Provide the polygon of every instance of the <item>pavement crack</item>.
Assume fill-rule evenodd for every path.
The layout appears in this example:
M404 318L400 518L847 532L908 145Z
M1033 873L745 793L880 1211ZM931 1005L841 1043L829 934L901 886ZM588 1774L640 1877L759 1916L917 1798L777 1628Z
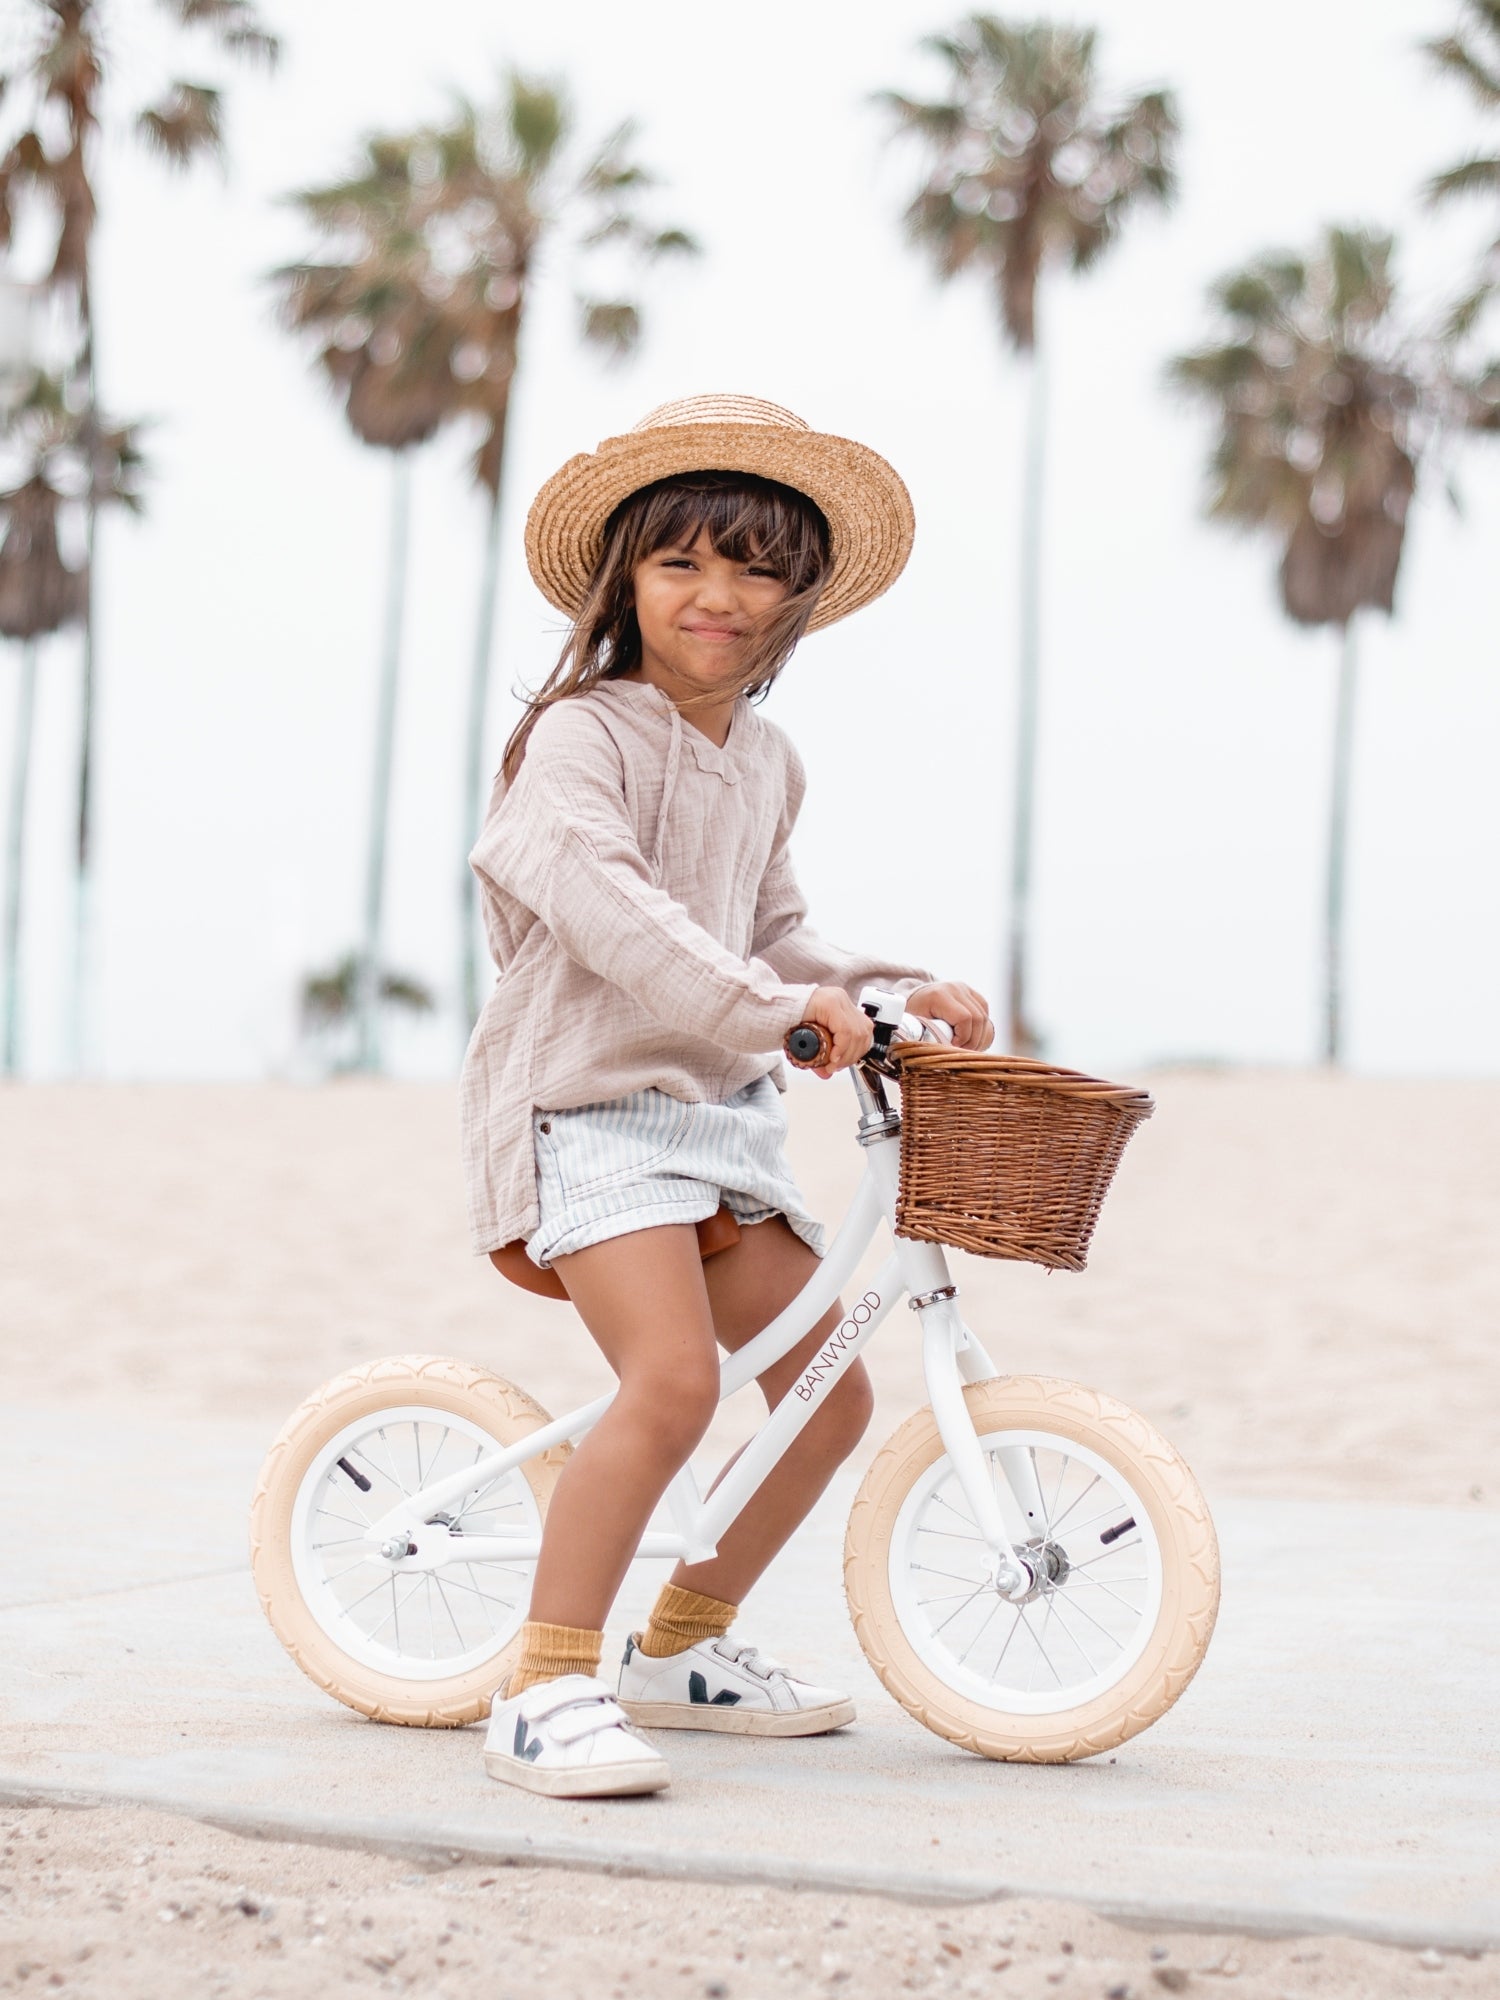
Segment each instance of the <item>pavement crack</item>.
M242 1561L229 1566L111 1586L54 1597L41 1597L0 1603L0 1614L36 1608L58 1608L99 1598L166 1588L175 1585L248 1573L248 1563Z

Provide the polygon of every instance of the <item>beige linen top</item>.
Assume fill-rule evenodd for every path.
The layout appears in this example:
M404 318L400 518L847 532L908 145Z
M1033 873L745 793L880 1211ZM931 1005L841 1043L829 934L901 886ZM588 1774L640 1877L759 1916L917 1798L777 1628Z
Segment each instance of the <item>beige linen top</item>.
M855 999L868 982L906 996L933 973L842 950L809 929L787 846L807 785L805 769L792 740L742 694L734 704L726 743L718 747L652 682L615 678L547 707L535 724L514 782L496 776L481 834L468 859L480 882L487 937L499 975L469 1041L460 1076L462 1140L472 1245L477 1255L532 1233L539 1224L532 1128L535 1108L568 1109L653 1086L685 1101L722 1101L764 1073L787 1088L780 1047L818 985L839 985Z

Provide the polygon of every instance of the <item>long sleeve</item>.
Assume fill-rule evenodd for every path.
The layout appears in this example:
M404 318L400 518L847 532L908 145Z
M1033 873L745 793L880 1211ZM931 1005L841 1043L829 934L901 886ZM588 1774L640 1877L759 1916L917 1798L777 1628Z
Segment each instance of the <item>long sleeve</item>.
M531 733L519 773L490 813L468 861L477 874L534 912L575 960L620 988L665 1025L715 1041L728 1051L756 1053L779 1049L786 1032L800 1021L817 980L783 982L769 963L740 960L699 925L682 905L653 884L626 808L623 763L610 731L580 704L564 701L546 711Z
M789 841L806 788L805 768L789 738L784 738L788 753L787 798L775 846L758 894L752 954L769 965L784 980L813 980L817 985L839 985L857 1005L861 988L872 984L905 999L918 987L935 981L936 975L927 970L845 950L825 939L805 922L807 906L791 865Z

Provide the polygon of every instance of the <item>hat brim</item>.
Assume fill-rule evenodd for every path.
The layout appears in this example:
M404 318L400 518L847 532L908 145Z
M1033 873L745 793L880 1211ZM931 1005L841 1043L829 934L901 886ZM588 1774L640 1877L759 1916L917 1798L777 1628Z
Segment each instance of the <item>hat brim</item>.
M907 487L889 463L869 447L832 434L759 423L707 422L666 425L607 438L594 453L577 454L546 481L529 509L524 539L532 579L553 607L576 617L603 549L605 523L628 495L664 477L697 471L739 471L778 481L810 497L828 518L831 567L807 629L814 631L854 612L889 589L906 565L914 537L914 513Z

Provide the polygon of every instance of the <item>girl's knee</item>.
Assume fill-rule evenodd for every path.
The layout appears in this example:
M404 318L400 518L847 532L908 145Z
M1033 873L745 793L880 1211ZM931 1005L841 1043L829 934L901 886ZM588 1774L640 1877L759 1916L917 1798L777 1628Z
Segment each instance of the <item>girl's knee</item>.
M866 1432L874 1410L873 1388L863 1362L856 1360L827 1398L826 1411L831 1431L843 1456L854 1449Z
M718 1366L711 1361L680 1364L667 1373L650 1372L627 1382L623 1391L641 1424L647 1427L665 1455L673 1456L679 1464L686 1461L708 1430L719 1401L720 1385Z

